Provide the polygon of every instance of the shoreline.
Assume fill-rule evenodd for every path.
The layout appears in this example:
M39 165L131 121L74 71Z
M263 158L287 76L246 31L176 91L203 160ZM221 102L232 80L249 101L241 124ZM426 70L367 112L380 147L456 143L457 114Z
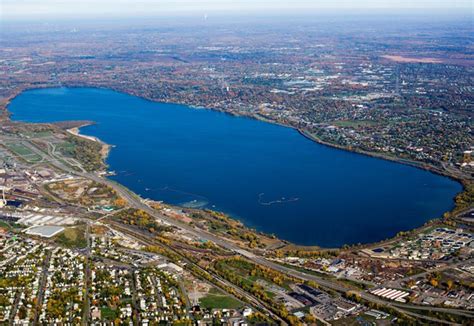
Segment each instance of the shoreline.
M233 112L228 112L217 108L199 107L183 103L157 101L149 98L137 95L133 93L110 87L99 87L87 85L81 86L61 86L67 88L92 88L105 90L109 90L137 97L143 100L155 103L172 104L185 105L192 109L202 109L215 111L236 117L240 117L257 120L287 128L293 129L301 135L309 140L324 146L335 149L342 150L352 153L392 162L409 166L430 172L445 177L447 177L459 183L463 189L452 198L453 204L457 195L466 190L464 183L469 179L462 178L458 175L452 174L447 171L425 163L402 159L395 157L388 157L380 153L370 152L355 149L351 149L341 145L323 141L306 130L268 119L264 117L252 114L240 114ZM66 129L69 134L102 144L101 156L105 162L113 146L106 143L94 136L85 135L80 133L80 128L93 124L93 121L74 128ZM8 109L8 105L14 99L25 91L38 89L57 88L57 86L52 86L49 85L45 86L26 88L17 92L3 103L0 108L6 116L11 122L11 113ZM387 239L379 241L364 243L361 247L370 246L378 243L387 241ZM342 248L333 248L316 246L322 250L333 250ZM442 216L430 218L427 222L434 220L442 221ZM420 226L412 229L400 231L408 231L417 230L424 227L425 225ZM298 245L283 239L279 239L289 244ZM396 239L398 235L394 235L390 240ZM450 212L455 208L455 204L454 207L446 212ZM312 246L303 246L307 248Z
M83 126L84 127L91 125L89 122L78 127L70 128L71 129L66 129L66 132L70 133L72 135L91 141L96 142L102 145L102 147L100 153L104 161L106 160L113 146L109 144L106 143L97 137L93 136L86 135L81 133L80 130Z
M340 150L352 153L392 162L409 166L423 170L449 178L461 184L464 191L464 181L473 179L468 176L462 177L428 163L421 162L397 157L390 157L381 153L349 148L345 146L325 141L320 139L304 129L289 125L273 120L264 117L256 114L242 114L234 112L229 112L218 108L198 106L186 103L158 101L135 93L110 86L110 87L93 86L85 84L59 85L36 85L33 87L28 87L16 92L5 101L4 108L9 119L11 114L8 110L8 106L10 102L22 93L26 91L39 89L58 88L87 88L105 90L109 90L137 97L143 100L155 103L170 104L185 105L192 109L201 110L209 110L226 114L231 116L252 119L292 129L296 131L306 138L321 145ZM0 103L0 111L2 108ZM79 127L80 128L89 124Z
M465 180L453 175L445 172L443 170L431 165L420 162L413 161L408 159L403 159L394 157L390 157L385 155L381 153L370 152L362 150L354 149L350 149L343 146L323 141L317 137L306 131L302 129L295 128L302 136L308 139L317 143L328 147L337 149L342 150L353 153L387 161L412 167L427 171L444 177L447 177L461 184Z

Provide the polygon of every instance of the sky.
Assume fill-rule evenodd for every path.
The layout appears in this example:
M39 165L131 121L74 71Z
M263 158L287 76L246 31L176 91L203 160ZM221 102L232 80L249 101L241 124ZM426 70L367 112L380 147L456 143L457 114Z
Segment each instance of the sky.
M229 12L233 13L244 12L251 12L304 11L310 10L316 12L350 10L403 10L407 11L424 9L447 10L473 10L472 0L0 0L0 19L26 19L30 18L55 17L63 18L67 16L81 17L94 16L110 16L153 15L186 14L190 13L205 14L216 12Z

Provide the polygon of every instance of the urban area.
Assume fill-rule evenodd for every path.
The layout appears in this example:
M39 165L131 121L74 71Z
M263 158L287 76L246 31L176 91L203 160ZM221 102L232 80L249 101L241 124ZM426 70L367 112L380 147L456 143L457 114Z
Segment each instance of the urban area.
M93 33L95 26L40 25L4 27L0 52L0 315L1 325L158 325L319 325L460 324L471 325L474 318L474 200L473 84L472 27L452 23L443 29L425 25L417 35L410 34L410 26L400 26L384 36L363 26L358 29L340 22L337 28L306 22L292 26L244 24L237 29L212 26L212 22L203 21L198 29L183 27L105 27ZM188 104L260 119L293 127L316 142L420 167L461 181L465 189L455 198L455 209L423 226L378 243L329 248L299 246L259 232L222 213L206 209L185 208L143 198L110 179L105 161L111 146L77 132L92 121L73 121L45 124L33 124L11 121L7 106L10 100L28 88L88 86L114 89L156 101ZM458 38L449 37L454 29Z

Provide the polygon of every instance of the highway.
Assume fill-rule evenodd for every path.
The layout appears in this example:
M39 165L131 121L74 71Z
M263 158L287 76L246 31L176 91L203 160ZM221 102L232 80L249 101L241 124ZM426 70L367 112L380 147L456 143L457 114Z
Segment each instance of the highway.
M193 227L189 225L165 216L145 204L135 195L130 193L127 189L120 185L107 179L102 178L95 175L88 174L84 177L90 177L95 176L94 180L98 182L105 182L127 200L132 207L143 210L155 218L160 219L174 226L185 230L191 234L205 240L211 241L224 248L239 254L256 263L300 279L308 281L313 281L324 287L343 293L354 289L340 283L327 280L323 278L310 274L301 272L276 263L256 255L206 231ZM390 306L394 308L409 308L423 310L437 311L447 313L451 313L462 316L469 317L474 317L474 313L469 312L462 310L446 308L430 307L391 302L384 300L366 292L360 291L355 291L364 299L368 301L383 305Z
M279 321L281 325L286 325L285 321L271 311L256 298L252 295L244 291L240 288L219 276L204 269L199 265L194 263L181 254L177 252L172 248L161 243L159 243L160 246L164 246L171 251L179 255L184 262L188 265L192 265L197 268L203 273L211 275L216 282L215 285L225 290L225 287L230 288L244 297L247 298L248 302L255 307L258 307L261 311L265 312L274 319ZM149 240L149 235L142 231L138 230L132 230L121 223L110 220L108 220L107 223L117 230L126 234L133 239L139 243L146 245L157 245L153 241Z
M175 219L170 218L153 209L143 202L141 198L123 186L113 181L94 173L84 172L80 172L66 165L56 158L52 158L32 144L28 142L23 142L23 144L39 155L53 166L70 174L90 179L94 181L108 186L115 190L120 196L126 200L131 207L142 210L159 220L163 221L169 224L186 231L190 234L202 239L211 241L220 246L243 256L257 264L259 264L286 274L307 281L313 281L326 288L344 293L350 290L359 294L362 299L378 304L391 307L405 313L407 308L413 309L434 311L453 314L465 317L474 318L474 312L464 310L434 307L428 307L416 305L391 302L384 300L369 293L353 289L338 282L330 281L314 275L298 271L281 265L247 251L224 239L216 236L206 231L181 222Z

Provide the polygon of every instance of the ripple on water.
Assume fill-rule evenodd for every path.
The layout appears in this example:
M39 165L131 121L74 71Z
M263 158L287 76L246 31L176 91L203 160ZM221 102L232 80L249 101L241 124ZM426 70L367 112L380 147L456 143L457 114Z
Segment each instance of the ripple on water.
M209 110L195 110L183 105L158 103L110 90L85 88L27 90L11 101L8 108L13 114L13 119L31 122L45 122L71 120L90 120L98 123L81 129L82 134L94 136L114 146L107 161L111 170L120 171L110 178L126 186L144 197L193 208L210 207L230 213L247 225L295 243L331 247L347 244L373 242L388 238L401 231L421 226L428 220L439 217L453 206L453 196L462 189L460 184L450 179L411 167L323 146L309 140L295 130L251 119L232 116Z

